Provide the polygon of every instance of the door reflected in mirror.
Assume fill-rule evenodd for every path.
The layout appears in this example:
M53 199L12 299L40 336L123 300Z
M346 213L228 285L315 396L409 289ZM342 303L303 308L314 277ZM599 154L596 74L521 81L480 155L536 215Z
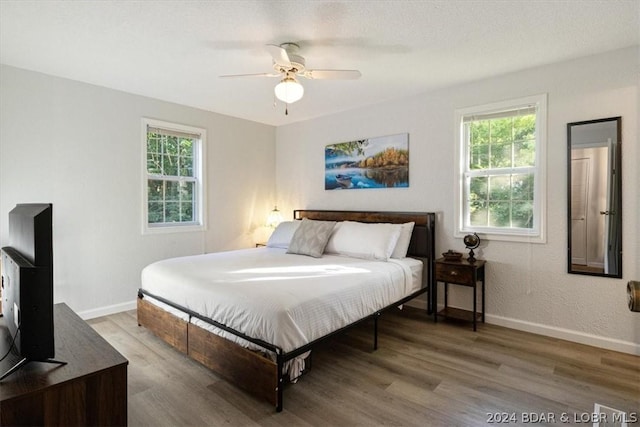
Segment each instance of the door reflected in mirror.
M622 277L622 226L621 181L621 117L602 119L571 123L567 124L568 138L568 220L568 272L573 273L617 277Z

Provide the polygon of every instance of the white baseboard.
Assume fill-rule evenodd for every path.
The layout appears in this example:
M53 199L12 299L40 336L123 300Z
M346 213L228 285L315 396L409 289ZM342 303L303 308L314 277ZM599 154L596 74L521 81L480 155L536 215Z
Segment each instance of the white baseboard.
M493 324L523 331L579 343L640 356L640 344L601 336L594 335L572 330L514 319L489 314L485 314L485 319L487 323Z
M615 339L552 326L499 316L486 313L485 320L487 323L522 331L578 343L640 356L640 344L632 342ZM424 309L426 308L426 300L415 299L405 304L409 306Z
M133 301L112 305L89 310L83 311L77 313L82 319L87 320L91 319L121 312L131 310L136 308L136 300Z

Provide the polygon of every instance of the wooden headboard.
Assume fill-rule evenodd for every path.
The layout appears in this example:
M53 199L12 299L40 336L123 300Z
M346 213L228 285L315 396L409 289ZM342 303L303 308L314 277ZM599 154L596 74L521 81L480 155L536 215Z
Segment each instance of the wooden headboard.
M427 258L431 261L435 260L435 213L419 212L397 212L375 211L347 211L325 210L294 210L294 219L300 219L305 218L315 220L340 221L355 221L369 223L394 223L399 224L409 222L415 223L407 256Z

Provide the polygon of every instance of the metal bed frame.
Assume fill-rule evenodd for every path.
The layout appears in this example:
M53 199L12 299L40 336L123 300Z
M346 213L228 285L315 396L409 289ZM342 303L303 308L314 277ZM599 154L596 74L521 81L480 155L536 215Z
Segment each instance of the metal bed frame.
M417 291L365 317L291 351L285 353L280 347L260 339L254 338L166 299L148 292L142 289L138 290L138 306L140 310L142 300L147 296L166 304L188 315L190 325L192 318L196 318L274 353L276 357L276 369L277 381L275 401L276 410L280 412L283 408L283 392L285 381L283 372L285 363L301 355L310 350L319 343L341 333L345 330L370 319L374 320L373 350L378 349L378 319L384 311L405 303L428 291L427 312L431 314L436 304L432 299L435 274L434 268L435 254L435 213L343 211L313 210L294 210L294 219L309 218L307 219L340 221L347 220L373 223L386 222L396 223L415 222L408 255L422 260L424 264L423 275L423 287ZM139 312L138 317L139 325L147 327L164 339L154 326L148 322L142 321ZM226 378L230 377L222 372L217 372ZM169 340L164 340L170 344L176 346Z

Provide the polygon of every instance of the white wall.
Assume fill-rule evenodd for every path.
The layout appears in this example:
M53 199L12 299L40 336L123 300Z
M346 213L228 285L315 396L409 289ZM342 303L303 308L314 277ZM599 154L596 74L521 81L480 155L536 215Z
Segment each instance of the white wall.
M638 128L638 87L639 55L637 47L519 72L473 83L278 128L276 154L278 203L285 213L297 208L422 211L437 211L437 253L451 248L465 250L461 240L453 238L455 161L454 154L454 109L544 93L548 93L548 122L547 243L533 244L492 241L483 243L478 255L488 261L487 313L489 322L629 352L640 353L640 314L628 311L626 299L626 282L640 279L639 223L638 210L640 204ZM624 238L623 279L616 279L567 274L567 174L566 123L608 117L623 116L623 222ZM403 132L410 133L410 187L405 189L324 191L324 148L326 144ZM453 299L454 305L469 307L470 293L458 289Z
M54 206L54 297L56 302L65 302L86 318L134 306L141 269L150 262L168 257L240 248L252 246L274 202L275 174L275 128L269 126L95 86L9 67L0 67L0 245L8 245L7 224L8 212L16 203L35 202L52 202ZM207 132L207 165L208 231L176 234L141 235L142 166L141 117L153 118L205 128Z

